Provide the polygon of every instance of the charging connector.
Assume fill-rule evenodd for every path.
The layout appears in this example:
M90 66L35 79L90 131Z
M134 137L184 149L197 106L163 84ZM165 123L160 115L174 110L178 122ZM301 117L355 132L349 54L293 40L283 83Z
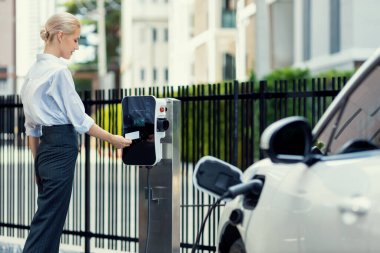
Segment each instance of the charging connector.
M212 211L219 205L221 201L227 198L234 198L239 195L249 193L260 194L263 187L263 182L259 179L254 179L246 183L242 183L229 187L227 191L211 206L206 215L198 233L196 240L192 248L192 249L191 253L195 253L195 251L197 248L207 220L209 217Z

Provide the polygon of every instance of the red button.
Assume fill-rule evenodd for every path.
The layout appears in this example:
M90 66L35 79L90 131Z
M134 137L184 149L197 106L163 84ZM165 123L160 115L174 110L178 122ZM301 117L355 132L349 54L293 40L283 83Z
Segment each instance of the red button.
M160 112L164 112L165 110L165 109L162 105L160 108Z

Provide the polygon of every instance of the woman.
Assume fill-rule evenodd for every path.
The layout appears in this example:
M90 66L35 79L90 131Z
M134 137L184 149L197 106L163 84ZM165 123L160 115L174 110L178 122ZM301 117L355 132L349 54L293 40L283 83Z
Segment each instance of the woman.
M119 136L113 135L99 127L90 116L85 113L83 103L76 92L72 76L67 66L59 57L69 59L73 52L77 50L80 33L80 22L70 13L60 13L49 18L40 33L41 38L45 41L44 53L37 55L37 60L28 73L21 91L21 95L25 116L25 126L32 154L35 160L35 172L38 189L37 210L32 220L30 232L26 241L23 252L32 253L52 253L59 252L60 239L68 210L71 194L75 165L78 153L77 133L85 133L108 142L118 149L129 146L132 141Z

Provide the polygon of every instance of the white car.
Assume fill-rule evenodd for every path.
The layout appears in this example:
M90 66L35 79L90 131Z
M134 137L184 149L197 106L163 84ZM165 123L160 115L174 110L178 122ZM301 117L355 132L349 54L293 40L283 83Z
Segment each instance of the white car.
M329 252L380 252L380 63L380 49L371 58L367 60L348 82L331 104L313 130L303 117L292 117L279 120L268 127L261 136L261 146L268 158L254 163L243 174L233 166L212 157L204 157L197 163L193 180L197 187L221 199L228 199L219 223L217 252L222 253Z

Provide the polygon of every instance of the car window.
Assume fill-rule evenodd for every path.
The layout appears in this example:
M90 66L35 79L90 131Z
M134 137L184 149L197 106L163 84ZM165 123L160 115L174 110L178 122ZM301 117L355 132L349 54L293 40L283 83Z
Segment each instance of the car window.
M358 140L367 140L380 147L380 67L376 66L369 74L351 94L348 98L347 103L341 103L339 110L336 110L334 115L317 139L319 144L322 148L323 153L330 154L335 154L340 152L343 146L344 146L351 141ZM330 139L331 143L327 151L326 149ZM333 130L336 123L338 123L335 132Z

